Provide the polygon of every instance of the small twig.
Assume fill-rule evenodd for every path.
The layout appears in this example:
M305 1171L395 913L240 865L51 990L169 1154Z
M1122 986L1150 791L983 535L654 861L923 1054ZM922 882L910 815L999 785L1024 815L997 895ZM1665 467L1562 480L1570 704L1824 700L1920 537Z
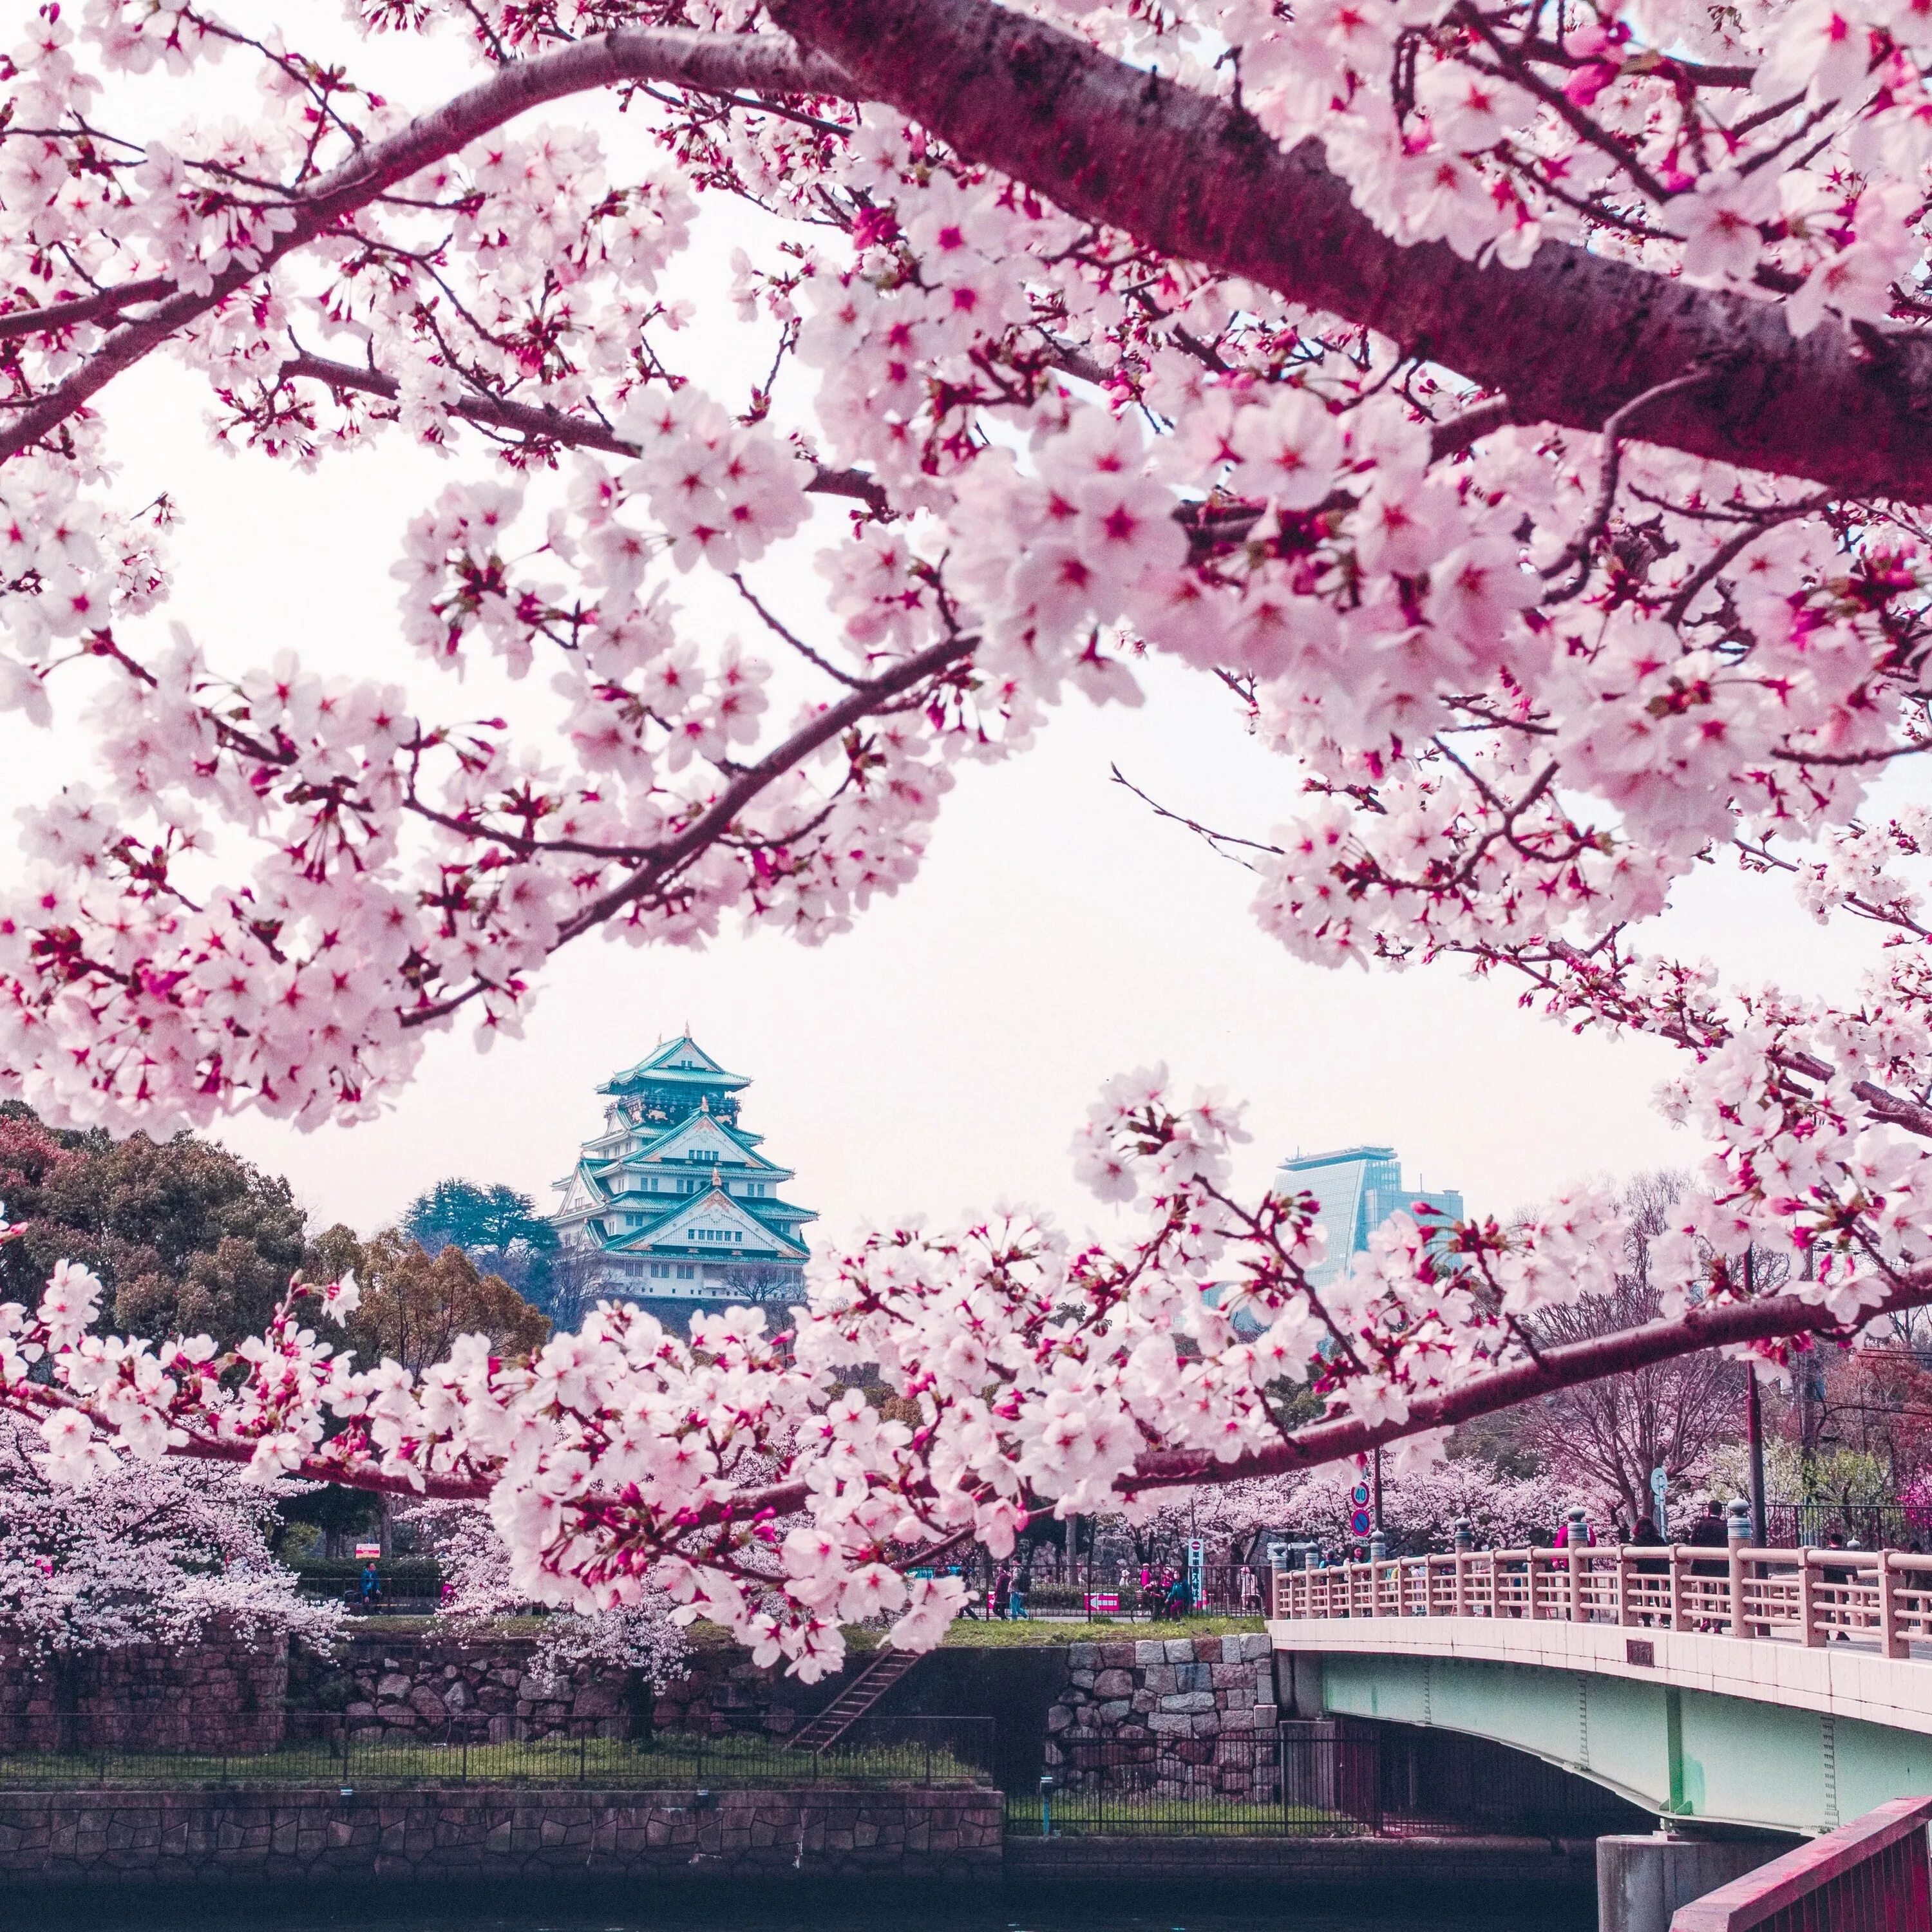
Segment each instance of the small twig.
M1544 604L1559 604L1578 594L1588 582L1592 568L1592 555L1597 542L1607 528L1619 480L1622 435L1633 418L1651 404L1670 394L1708 381L1713 372L1705 369L1656 385L1622 405L1606 422L1601 432L1605 445L1598 500L1588 523L1558 560L1541 572L1546 581L1574 566L1577 573L1571 581L1545 595Z
M1109 766L1112 780L1132 794L1161 818L1178 824L1209 843L1220 856L1228 857L1249 870L1256 869L1250 862L1232 853L1220 850L1223 845L1232 845L1279 856L1283 849L1278 846L1218 832L1163 806L1124 776L1116 764Z

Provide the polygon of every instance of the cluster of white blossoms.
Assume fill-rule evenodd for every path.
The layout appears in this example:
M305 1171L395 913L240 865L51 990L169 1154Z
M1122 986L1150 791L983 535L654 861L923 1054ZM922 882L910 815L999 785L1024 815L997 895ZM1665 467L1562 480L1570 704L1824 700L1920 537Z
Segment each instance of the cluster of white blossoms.
M225 1459L262 1481L326 1476L486 1508L494 1532L484 1595L604 1613L671 1598L680 1622L703 1614L808 1676L836 1664L845 1623L886 1616L901 1646L934 1644L964 1600L958 1578L903 1574L970 1539L1004 1556L1030 1514L1156 1507L1150 1448L1232 1475L1281 1441L1280 1394L1312 1385L1334 1413L1373 1426L1514 1355L1525 1312L1606 1286L1616 1217L1606 1201L1580 1198L1521 1227L1421 1229L1399 1216L1340 1282L1318 1297L1308 1278L1323 1251L1306 1198L1244 1204L1229 1190L1238 1119L1211 1096L1178 1106L1159 1069L1112 1082L1076 1143L1081 1173L1144 1220L1143 1232L1118 1252L1077 1246L1038 1219L1012 1215L953 1238L881 1232L820 1268L795 1330L768 1334L761 1309L695 1316L688 1343L632 1305L608 1304L523 1364L493 1359L484 1337L466 1337L418 1378L393 1361L360 1366L302 1321L310 1304L340 1318L357 1305L353 1281L295 1289L268 1331L223 1357L204 1339L155 1345L94 1334L100 1283L63 1263L38 1308L0 1307L0 1408L38 1422L45 1477L82 1488L172 1455ZM917 1420L884 1415L845 1380L856 1364L872 1364Z
M1065 693L1134 703L1148 653L1213 677L1283 770L1282 824L1244 842L1263 926L1323 964L1466 962L1568 1024L1649 1034L1684 1055L1664 1103L1710 1150L1663 1252L1687 1308L1750 1299L1753 1247L1781 1249L1780 1296L1843 1323L1932 1289L1924 812L1877 789L1894 760L1927 744L1926 238L1932 15L1906 0L1566 0L1556 9L1493 0L358 0L356 26L427 38L452 78L415 118L352 71L194 0L88 0L37 15L0 80L0 707L92 739L92 770L23 818L22 864L0 892L0 1070L50 1114L115 1124L260 1108L305 1125L367 1115L412 1072L429 1029L515 1030L555 950L592 932L692 944L738 918L819 940L914 877L958 764L1016 752ZM1277 1443L1270 1387L1313 1382L1336 1427L1384 1428L1512 1359L1525 1319L1599 1281L1610 1209L1582 1193L1520 1229L1395 1223L1324 1298L1304 1208L1233 1202L1220 1110L1174 1106L1153 1082L1110 1094L1081 1154L1095 1185L1152 1217L1130 1253L1088 1252L1023 1217L956 1237L881 1235L831 1269L795 1338L733 1319L681 1344L622 1308L511 1367L466 1344L424 1378L346 1366L288 1312L236 1376L190 1340L157 1350L84 1336L70 1282L0 1342L8 1400L45 1417L53 1467L82 1478L108 1453L244 1453L263 1472L334 1466L488 1503L524 1590L599 1605L656 1587L808 1670L823 1666L842 1617L888 1613L919 1643L950 1613L946 1584L901 1580L907 1553L1005 1538L1028 1509L1084 1510ZM121 499L112 385L148 358L172 358L243 461L313 465L400 441L443 452L452 480L397 536L401 644L394 680L360 680L169 626L168 506ZM1736 988L1635 943L1692 869L1724 858L1886 948L1856 1002ZM126 125L218 57L260 82L252 118ZM443 716L465 668L478 664L550 693L555 718ZM714 308L760 345L736 388L704 386L680 356ZM853 1361L882 1364L918 1426L827 1393ZM621 96L623 140L566 106L594 89ZM692 586L715 584L743 621L696 621ZM1052 70L1052 140L1024 90Z

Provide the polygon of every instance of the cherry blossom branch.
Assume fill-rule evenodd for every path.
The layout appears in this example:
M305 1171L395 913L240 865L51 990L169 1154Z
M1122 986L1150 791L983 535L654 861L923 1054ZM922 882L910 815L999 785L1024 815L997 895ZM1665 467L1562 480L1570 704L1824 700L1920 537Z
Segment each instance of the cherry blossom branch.
M390 189L540 104L632 81L655 80L710 92L764 88L784 93L850 95L850 87L832 63L806 56L776 37L708 34L669 28L629 30L596 37L500 69L489 80L414 121L394 136L367 145L344 164L288 198L289 225L268 247L243 252L212 278L207 290L178 290L159 300L152 314L117 328L70 374L22 409L0 435L0 463L43 441L113 380L284 260L340 229L350 217ZM124 300L149 299L130 292L147 281L117 292Z
M1914 335L1888 335L1882 359L1834 322L1795 339L1775 305L1672 279L1567 244L1545 243L1526 268L1465 262L1444 243L1398 244L1363 216L1312 139L1283 153L1237 105L1201 96L1038 20L977 0L774 0L773 17L800 42L832 59L867 98L887 100L969 158L999 167L1077 215L1119 228L1156 248L1238 275L1364 326L1512 398L1517 417L1595 430L1632 399L1700 368L1723 378L1674 394L1648 419L1646 440L1690 454L1808 477L1838 490L1922 501L1932 497L1932 344Z
M503 396L466 394L450 405L450 413L480 424L508 430L533 442L589 449L628 458L637 457L640 446L616 434L608 425L576 417L550 406L522 404ZM401 393L398 380L381 372L304 352L290 358L278 372L278 382L313 379L339 392L362 393L393 400ZM856 499L880 514L889 511L889 502L883 487L862 472L848 468L831 470L820 465L805 487L808 492Z
M1304 1469L1366 1454L1375 1448L1500 1412L1545 1395L1716 1348L1738 1348L1816 1337L1846 1340L1851 1331L1842 1316L1827 1306L1785 1293L1751 1302L1697 1307L1683 1316L1578 1342L1543 1348L1536 1358L1474 1378L1456 1388L1414 1401L1401 1414L1376 1420L1349 1416L1295 1430L1283 1442L1223 1463L1211 1457L1163 1451L1142 1458L1119 1486L1126 1493L1182 1484L1208 1486ZM1870 1320L1932 1304L1932 1269L1919 1269L1897 1282L1876 1302L1862 1309L1854 1328Z

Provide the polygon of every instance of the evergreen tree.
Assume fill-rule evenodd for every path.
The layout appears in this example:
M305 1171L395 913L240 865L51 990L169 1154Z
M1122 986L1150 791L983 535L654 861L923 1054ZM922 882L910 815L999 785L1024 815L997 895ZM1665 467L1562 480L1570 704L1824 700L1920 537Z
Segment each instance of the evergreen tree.
M553 1268L559 1244L555 1232L537 1212L532 1197L502 1184L484 1185L457 1177L442 1180L416 1198L402 1216L401 1229L433 1256L447 1246L460 1249L482 1269L501 1277L538 1307L550 1308Z

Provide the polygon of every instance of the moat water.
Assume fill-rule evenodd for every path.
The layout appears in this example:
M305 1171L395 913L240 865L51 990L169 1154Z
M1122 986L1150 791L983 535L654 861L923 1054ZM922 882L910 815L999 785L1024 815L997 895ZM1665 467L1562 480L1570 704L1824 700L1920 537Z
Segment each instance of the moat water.
M543 1901L544 1892L498 1889L485 1898L388 1900L366 1888L338 1898L328 1893L118 1896L95 1894L10 1906L0 1916L8 1932L1588 1932L1595 1917L1586 1900L1558 1897L1500 1908L1495 1901L1361 1898L1300 1903L1280 1892L1231 1894L1195 1910L1182 1888L1144 1886L1016 1896L1011 1890L982 1900L906 1889L871 1898L862 1885L852 1886L849 1900L820 1894L809 1900L750 1892L626 1907L620 1894L601 1895L595 1905Z

